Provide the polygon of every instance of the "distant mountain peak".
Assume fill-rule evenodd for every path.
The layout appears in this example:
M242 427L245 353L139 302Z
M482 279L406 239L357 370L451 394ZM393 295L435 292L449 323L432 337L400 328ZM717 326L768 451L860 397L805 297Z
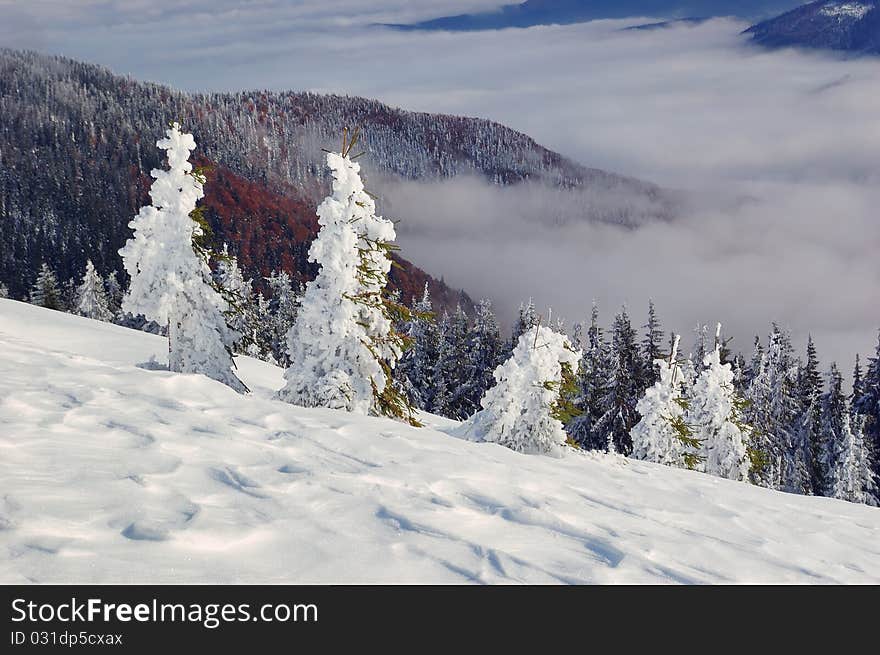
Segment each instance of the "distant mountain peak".
M756 43L770 48L795 47L830 50L858 54L880 54L880 0L818 0L753 26L746 31Z

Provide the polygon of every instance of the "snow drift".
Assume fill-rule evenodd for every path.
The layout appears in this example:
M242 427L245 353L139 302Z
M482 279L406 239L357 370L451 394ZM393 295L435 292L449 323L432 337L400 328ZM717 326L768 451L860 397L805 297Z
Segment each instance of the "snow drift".
M704 475L615 457L568 451L562 459L519 454L496 444L470 442L445 434L459 424L428 416L429 428L418 429L384 419L361 417L338 411L294 407L270 398L283 383L281 370L250 358L238 358L239 373L254 393L245 397L203 376L171 373L143 363L168 357L165 339L8 300L0 300L0 582L189 583L529 583L880 582L880 510L823 498L793 496Z

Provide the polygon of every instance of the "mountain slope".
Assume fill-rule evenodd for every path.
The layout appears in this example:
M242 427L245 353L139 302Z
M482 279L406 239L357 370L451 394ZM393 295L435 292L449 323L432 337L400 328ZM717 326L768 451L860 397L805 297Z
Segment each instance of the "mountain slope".
M469 443L443 433L456 424L428 416L434 428L417 429L386 420L290 406L269 398L281 381L281 370L249 358L238 358L240 373L255 393L246 398L209 379L135 367L134 363L166 356L166 342L155 336L0 299L0 582L425 583L499 583L880 582L880 510L822 498L793 496L693 473L607 456L570 452L562 459L520 455L497 445Z
M782 47L800 47L841 51L857 54L880 54L880 0L819 0L753 26L746 31L757 44L773 48Z
M736 16L752 18L768 15L788 9L799 4L796 0L577 0L528 0L522 3L504 5L497 10L473 14L464 14L437 18L409 25L393 25L398 29L466 31L513 28L523 28L538 25L577 23L600 19L617 19L642 16L671 18L726 16Z
M539 145L525 135L486 120L402 111L367 99L299 93L247 93L191 95L117 76L105 69L62 58L0 49L0 163L0 218L6 228L0 234L0 278L17 297L25 293L44 259L55 267L62 279L80 275L89 256L102 274L122 267L116 252L130 233L127 223L147 199L150 170L162 164L155 142L170 120L179 119L195 136L200 156L272 195L280 195L309 210L300 222L314 221L313 207L328 191L322 148L338 148L343 126L361 126L366 155L361 159L371 191L381 196L386 181L442 179L473 174L500 186L527 181L564 188L623 191L630 197L644 198L652 213L664 218L671 212L669 199L654 185L578 165ZM270 261L284 260L285 249L307 251L308 242L278 240L271 243ZM245 273L257 277L268 274L269 261L259 261ZM444 297L456 295L435 280ZM237 196L240 215L248 200ZM308 270L287 270L308 278ZM404 288L418 286L407 279ZM233 253L241 244L231 241Z

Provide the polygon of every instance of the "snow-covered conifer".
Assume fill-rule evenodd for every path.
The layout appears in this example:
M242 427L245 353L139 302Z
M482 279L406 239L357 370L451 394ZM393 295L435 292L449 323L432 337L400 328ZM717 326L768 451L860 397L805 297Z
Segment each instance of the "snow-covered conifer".
M309 251L309 259L321 266L316 278L307 285L296 322L287 337L290 364L285 373L286 385L277 393L280 399L303 406L335 408L363 414L392 416L414 422L411 406L391 381L392 371L404 351L405 339L394 331L395 318L384 295L391 264L390 252L396 229L391 221L376 215L373 199L365 190L360 175L360 166L348 156L357 138L356 132L350 142L344 137L342 153L327 153L326 162L333 175L332 192L318 208L320 230Z
M245 352L252 336L254 319L252 301L252 281L245 279L235 256L229 253L228 245L224 244L223 249L218 259L215 277L220 291L229 308L227 312L227 324L237 333L238 337L233 347L234 352Z
M270 324L270 349L274 360L281 366L287 366L290 361L287 354L288 348L288 334L296 321L299 308L298 304L301 293L301 288L299 284L295 284L288 273L284 271L273 272L267 280L272 296L269 304L272 312Z
M734 374L730 364L722 364L721 359L722 344L719 324L716 331L715 348L704 356L703 368L693 387L685 420L693 432L693 438L700 442L700 469L711 475L739 481L747 480L751 464L748 452L748 441L752 431L743 421L745 402L737 393L734 382Z
M88 318L101 321L110 321L113 317L106 294L103 281L91 261L87 260L85 272L81 284L76 288L74 309L75 313Z
M594 303L592 308L591 322L586 334L586 338L577 378L578 384L578 391L575 403L580 413L567 424L566 430L574 443L587 450L606 450L613 441L608 435L614 436L610 430L606 430L611 415L605 404L612 374L612 353L599 322L599 307Z
M211 271L204 250L196 251L195 241L205 233L193 216L197 203L203 196L203 177L193 170L189 158L196 145L192 135L182 132L175 122L166 132L166 138L157 142L157 146L167 152L169 170L154 170L150 173L155 180L150 191L152 205L143 207L130 224L135 234L120 251L126 270L131 278L131 284L123 303L123 311L141 316L167 327L169 343L169 367L171 371L204 374L241 392L247 389L235 375L231 348L238 336L228 327L224 315L229 306L212 285Z
M503 354L503 344L497 320L492 310L491 301L487 299L483 299L477 304L473 326L468 336L467 347L467 358L468 374L465 383L464 395L468 398L468 405L476 410L480 407L479 403L486 391L494 385L494 371L501 362Z
M488 390L481 401L482 410L461 427L463 433L478 440L498 443L520 452L557 454L567 439L563 426L565 410L564 387L573 384L581 354L571 346L568 337L543 326L536 325L521 335L512 356L495 370L496 385Z
M648 322L644 325L645 335L641 344L644 376L643 384L646 389L656 383L659 379L659 368L654 363L665 358L662 346L663 333L661 324L656 312L653 299L649 303Z
M683 379L677 360L679 342L676 337L668 360L658 359L655 364L659 371L659 380L646 390L645 394L638 402L636 408L642 418L630 431L633 448L631 456L636 459L683 468L695 468L698 463L697 449L699 445L685 420L687 402L683 395L682 383Z
M0 299L5 299L9 298L9 292L7 287L4 283L0 282Z
M404 332L411 345L401 360L395 373L402 378L413 405L428 412L432 409L434 395L432 380L437 358L437 353L439 342L439 332L434 314L428 285L426 281L422 297L413 304L410 319L405 323Z
M45 262L42 264L36 280L31 289L29 300L31 304L51 309L60 310L64 311L64 304L61 291L56 274L50 268Z

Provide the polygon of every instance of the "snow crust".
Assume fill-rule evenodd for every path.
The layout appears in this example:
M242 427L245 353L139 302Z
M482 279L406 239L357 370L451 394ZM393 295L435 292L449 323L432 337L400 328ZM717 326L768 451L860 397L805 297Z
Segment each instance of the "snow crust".
M745 582L790 583L880 583L880 510L830 499L788 495L706 475L618 457L567 451L561 459L518 453L497 444L470 442L447 434L460 424L426 415L427 429L338 411L297 407L270 399L283 382L281 369L246 357L237 358L238 372L254 393L246 397L206 377L135 366L152 358L167 362L167 342L159 337L7 300L0 300L0 583L51 582L159 583L672 583Z

